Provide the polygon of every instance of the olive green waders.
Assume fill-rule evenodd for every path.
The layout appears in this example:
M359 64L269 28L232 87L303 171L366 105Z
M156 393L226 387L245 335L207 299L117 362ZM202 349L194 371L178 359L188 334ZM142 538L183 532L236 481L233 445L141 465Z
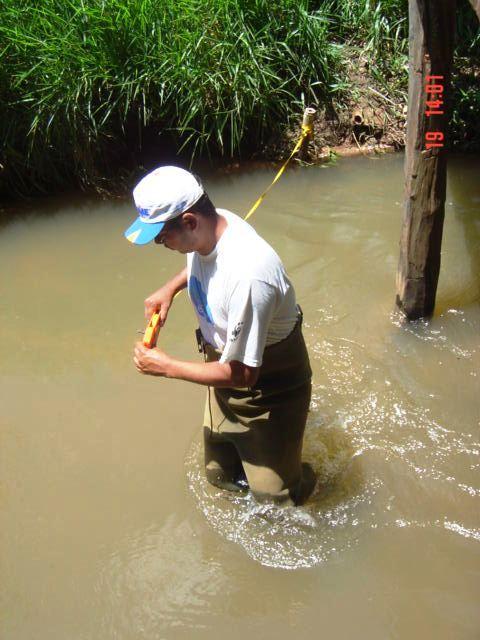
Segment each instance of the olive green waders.
M287 338L265 349L257 383L251 388L208 388L204 418L205 465L208 482L231 491L240 489L235 483L244 470L250 489L257 498L270 498L277 502L302 503L314 489L315 477L310 467L301 463L302 442L311 395L311 369L299 319L294 329ZM221 354L210 345L203 343L206 361L217 361Z

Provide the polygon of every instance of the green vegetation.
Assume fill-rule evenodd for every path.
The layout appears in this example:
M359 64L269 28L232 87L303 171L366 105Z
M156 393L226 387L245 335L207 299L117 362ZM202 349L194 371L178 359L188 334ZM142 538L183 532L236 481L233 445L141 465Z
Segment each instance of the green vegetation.
M204 155L234 157L257 150L274 130L284 129L293 113L297 118L303 104L331 105L343 99L351 87L345 75L344 53L353 42L372 60L372 73L390 92L406 90L407 0L161 0L3 0L0 25L0 192L21 194L77 184L99 188L120 181L120 174L171 149L182 149L185 158Z
M121 160L128 164L128 155L140 150L153 130L170 130L189 154L208 152L232 155L248 141L259 140L271 123L284 122L303 91L308 101L327 92L338 54L335 46L327 42L327 18L322 14L308 15L305 2L294 0L254 0L245 2L231 0L116 0L44 0L40 3L18 0L4 0L1 32L3 113L0 118L4 143L3 160L11 185L26 189L30 180L37 186L66 183L73 173L85 184L99 181L102 175L110 176ZM22 163L27 157L27 174Z
M457 17L457 45L455 65L452 81L453 89L452 101L454 105L451 124L454 144L465 150L479 150L480 144L480 30L478 21L473 16L473 11L466 0L459 2Z

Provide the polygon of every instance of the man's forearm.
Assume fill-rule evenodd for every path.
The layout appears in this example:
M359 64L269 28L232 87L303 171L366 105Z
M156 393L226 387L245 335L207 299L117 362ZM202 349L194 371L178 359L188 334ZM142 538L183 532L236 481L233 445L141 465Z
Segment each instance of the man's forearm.
M200 363L196 362L178 360L170 357L166 369L166 377L171 378L179 379L203 385L224 388L240 387L240 388L253 386L258 378L258 371L256 368L246 367L240 363L221 363L217 361Z
M165 285L171 290L174 295L183 289L186 288L188 280L187 275L187 268L185 267Z
M183 361L172 358L167 368L167 377L179 379L208 386L221 387L230 387L235 386L235 382L242 382L233 380L232 369L228 363L213 362L203 363Z

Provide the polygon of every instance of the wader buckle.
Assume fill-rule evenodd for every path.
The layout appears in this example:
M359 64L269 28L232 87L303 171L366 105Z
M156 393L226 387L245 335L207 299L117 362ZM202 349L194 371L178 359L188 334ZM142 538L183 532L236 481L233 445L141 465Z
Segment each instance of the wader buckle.
M297 309L297 323L299 323L301 325L303 322L303 312L299 304L296 305Z
M197 346L199 353L205 353L205 343L200 328L195 329L196 342L197 340Z

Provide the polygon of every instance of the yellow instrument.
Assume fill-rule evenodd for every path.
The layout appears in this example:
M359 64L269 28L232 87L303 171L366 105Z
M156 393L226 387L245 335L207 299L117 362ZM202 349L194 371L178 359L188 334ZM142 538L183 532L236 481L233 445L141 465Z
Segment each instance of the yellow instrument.
M143 339L143 345L147 348L153 348L157 345L158 336L160 328L160 315L158 312L154 312L151 317L148 325L145 331Z

